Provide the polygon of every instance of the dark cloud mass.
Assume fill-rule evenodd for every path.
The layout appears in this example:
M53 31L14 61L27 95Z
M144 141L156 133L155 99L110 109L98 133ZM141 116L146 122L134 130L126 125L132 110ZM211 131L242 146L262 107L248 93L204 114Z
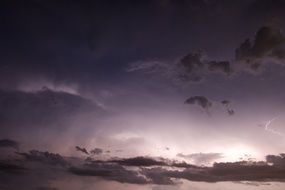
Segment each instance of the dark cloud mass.
M18 148L19 150L19 144L16 142L12 140L8 139L1 139L0 142L0 148L13 148L17 150Z
M285 38L283 34L281 33L280 29L272 27L266 26L259 29L255 36L255 38L253 42L249 39L247 39L235 50L235 54L237 61L242 61L250 66L250 68L254 70L258 68L262 62L264 58L271 58L280 59L284 58L285 54L284 46Z
M208 110L211 106L212 108L212 102L205 97L203 96L194 96L192 97L191 97L185 100L185 104L189 104L192 105L196 104L201 107L208 112Z
M59 154L51 153L47 151L44 152L36 150L32 150L28 153L17 153L22 156L26 159L26 160L36 162L38 162L50 165L58 166L62 166L64 167L68 165L68 162Z
M124 159L114 160L110 161L112 162L119 163L119 164L129 166L165 166L168 164L163 161L160 161L152 158L144 157L137 157L133 158Z
M78 146L75 147L76 150L81 152L87 155L89 155L89 152L85 149L87 148L82 148Z
M10 160L3 160L0 164L0 172L4 172L3 175L11 175L15 177L20 175L30 175L38 169L43 171L56 173L64 171L66 176L69 173L79 177L89 176L98 177L102 179L124 183L139 184L155 184L174 185L178 183L180 179L184 179L192 181L209 182L236 181L258 181L262 182L271 181L284 181L285 177L284 173L285 169L285 160L284 154L276 155L270 155L266 156L266 161L251 161L229 162L216 162L211 166L208 167L188 164L183 162L161 158L157 159L149 157L140 157L116 159L107 161L101 160L83 160L79 163L73 161L81 159L72 157L64 157L58 154L33 150L28 153L18 153L14 156L20 155L24 159L14 158L10 158ZM202 153L185 155L181 153L176 156L193 160L197 163L203 163L213 161L222 158L221 153ZM132 169L128 167L137 167Z

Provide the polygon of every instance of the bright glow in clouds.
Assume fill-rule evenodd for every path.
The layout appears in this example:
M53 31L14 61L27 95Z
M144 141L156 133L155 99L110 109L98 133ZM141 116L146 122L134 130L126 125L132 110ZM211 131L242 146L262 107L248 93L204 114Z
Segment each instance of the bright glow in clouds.
M258 151L253 148L252 147L240 144L241 145L236 145L232 147L226 149L222 151L223 155L224 155L225 161L231 161L246 160L258 157L260 157L260 155Z

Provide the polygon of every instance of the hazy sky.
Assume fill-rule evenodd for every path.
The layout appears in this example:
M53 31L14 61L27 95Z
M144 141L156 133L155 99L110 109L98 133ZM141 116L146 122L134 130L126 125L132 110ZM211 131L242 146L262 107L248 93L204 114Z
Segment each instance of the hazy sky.
M227 189L283 189L285 177L285 127L285 91L284 87L285 35L285 0L197 0L91 1L39 0L13 1L5 0L0 3L0 138L0 189L13 190L22 187L29 190L102 189ZM32 185L26 181L37 181Z

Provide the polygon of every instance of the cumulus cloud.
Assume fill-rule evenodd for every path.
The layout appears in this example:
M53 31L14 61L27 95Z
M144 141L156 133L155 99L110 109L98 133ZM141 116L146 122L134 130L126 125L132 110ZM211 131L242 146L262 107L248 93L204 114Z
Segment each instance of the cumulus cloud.
M178 154L177 155L177 156L183 158L191 160L192 162L199 165L204 164L209 164L219 159L223 158L223 157L222 153L201 153L185 154L180 153Z
M235 114L235 112L233 108L232 110L231 103L229 100L224 100L220 102L209 100L207 97L203 96L193 96L187 99L186 99L184 103L187 104L193 105L197 105L199 106L209 114L209 108L213 107L214 105L221 104L224 108L229 116L231 116Z
M267 155L266 157L266 161L269 163L273 164L275 166L285 167L285 154L281 154L279 155Z
M267 26L263 26L265 27L260 28L256 34L254 39L252 42L250 39L246 39L235 51L235 57L237 61L247 64L250 68L254 70L258 69L261 65L263 61L263 59L268 58L283 59L285 56L285 51L284 47L285 37L281 32L280 30L274 27Z
M208 112L210 107L212 107L212 102L204 96L193 96L191 97L187 99L186 99L184 103L187 104L193 105L197 105L199 106L207 112Z
M1 139L0 142L0 148L12 148L17 150L19 149L19 145L16 141L8 139Z
M228 60L213 60L208 58L202 50L192 51L178 59L178 61L170 61L166 62L160 61L141 61L130 65L128 71L141 71L145 73L152 74L169 78L183 84L186 82L197 82L201 81L214 73L220 73L228 77L248 70L257 71L260 67L264 63L270 59L277 61L284 60L285 56L285 37L281 31L277 27L271 26L264 26L259 29L256 34L254 40L247 39L241 43L239 47L235 49L235 57ZM233 114L235 110L228 109L229 116Z

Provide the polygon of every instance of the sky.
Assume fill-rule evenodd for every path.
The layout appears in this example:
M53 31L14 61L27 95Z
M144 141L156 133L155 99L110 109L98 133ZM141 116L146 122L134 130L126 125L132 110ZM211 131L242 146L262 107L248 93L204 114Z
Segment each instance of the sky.
M285 92L284 87L285 73L285 2L281 0L155 0L134 1L128 0L115 1L109 0L100 1L34 0L18 1L2 0L0 4L0 159L0 190L11 190L20 189L27 190L129 189L152 190L191 189L195 190L220 189L244 189L248 190L263 189L282 190L285 186L285 127Z

